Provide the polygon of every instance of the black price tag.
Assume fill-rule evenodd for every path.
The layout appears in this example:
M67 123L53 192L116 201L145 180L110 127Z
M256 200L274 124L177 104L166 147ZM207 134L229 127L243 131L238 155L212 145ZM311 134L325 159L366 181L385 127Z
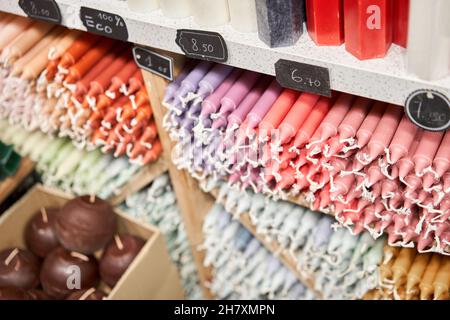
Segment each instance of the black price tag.
M126 24L123 18L118 15L90 8L84 7L80 7L80 17L84 26L86 27L88 31L101 35L119 40L126 41L128 40L128 32Z
M24 12L31 18L53 23L61 24L62 19L60 10L58 4L53 0L19 0L19 5Z
M330 79L329 72L330 71L326 68L302 63L281 59L275 63L276 78L279 84L284 87L305 92L317 94L322 96L331 97Z
M199 30L178 29L177 31L176 42L187 57L222 63L227 61L228 57L228 53L225 41L219 33Z
M139 47L133 47L133 53L136 64L141 68L151 72L159 75L171 81L173 80L173 60L171 57L167 57L157 53L150 50Z
M419 90L412 93L407 99L405 107L409 119L418 126L429 131L446 131L450 126L450 100L441 93L431 90Z

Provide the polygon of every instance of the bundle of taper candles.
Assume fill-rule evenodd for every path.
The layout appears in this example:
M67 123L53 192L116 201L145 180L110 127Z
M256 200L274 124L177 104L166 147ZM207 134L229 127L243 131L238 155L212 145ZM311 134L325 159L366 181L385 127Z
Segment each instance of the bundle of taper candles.
M383 263L380 267L380 276L381 284L379 288L369 293L365 298L368 299L405 299L410 300L415 299L428 300L432 299L437 300L448 300L450 297L450 258L434 253L428 253L418 254L415 249L407 248L397 248L386 246L385 250Z
M278 259L267 250L237 221L233 221L230 214L225 211L221 205L215 205L206 216L203 226L205 257L204 266L213 266L214 275L210 285L210 289L217 299L283 299L308 300L315 299L314 293L306 288L294 275L291 271L281 264Z
M194 177L201 178L208 176L226 179L230 183L285 198L294 197L306 200L314 210L331 211L340 223L352 229L356 234L366 229L376 238L387 232L390 244L402 246L416 245L420 252L432 251L450 254L450 231L449 227L450 205L450 132L426 132L410 122L402 107L343 93L336 93L329 98L282 88L272 77L223 65L201 62L186 67L175 81L168 86L164 103L169 110L164 119L164 125L174 139L178 141L173 153L173 161L178 167L189 170Z
M268 243L278 243L283 250L288 250L297 263L297 271L306 278L313 276L316 291L322 293L322 298L331 299L397 299L445 300L450 298L450 258L436 253L417 253L417 249L392 247L386 244L384 239L373 240L367 231L356 237L343 229L335 229L330 218L294 205L288 202L271 200L259 194L255 194L250 191L244 193L224 183L208 179L201 182L202 188L208 192L219 188L217 200L225 205L225 210L231 213L233 219L239 219L240 215L247 212L258 233L264 235Z
M203 299L203 295L200 287L195 265L184 225L176 202L176 198L171 185L169 175L165 173L154 179L151 184L140 191L130 195L126 199L125 203L121 205L121 209L126 213L140 220L158 227L164 234L169 254L178 268L185 292L188 299Z
M157 159L162 151L152 114L152 110L140 71L134 61L129 44L78 31L71 30L41 22L34 22L30 19L5 14L0 16L0 31L2 35L0 42L0 62L1 66L0 85L0 116L8 118L12 124L20 124L30 130L38 128L45 132L71 138L78 147L99 148L104 152L111 152L116 157L127 155L132 163L144 165Z
M279 250L286 251L295 263L296 268L299 274L314 283L314 289L321 294L322 299L360 299L370 290L379 286L378 268L381 263L385 239L381 238L374 240L367 231L355 237L346 229L340 228L336 230L333 225L333 218L301 207L285 201L276 201L250 191L244 192L236 188L228 186L225 182L218 183L212 179L202 181L201 185L205 191L218 190L217 201L225 206L225 210L231 213L234 219L239 219L241 214L247 213L258 234L263 235L268 243L275 243L281 246Z
M258 32L259 38L270 47L294 46L301 38L303 31L303 25L305 21L309 35L316 45L339 46L345 43L345 49L359 59L364 60L385 57L392 43L407 48L407 70L423 78L432 80L444 77L449 74L450 62L450 30L448 22L449 2L445 0L433 0L429 1L415 0L286 0L215 0L127 0L131 9L141 13L151 12L160 6L164 15L170 18L184 18L192 15L196 24L202 27L211 27L224 25L230 22L235 29L241 32Z
M87 151L77 149L70 140L63 138L53 138L39 131L30 132L19 126L11 126L4 120L0 119L0 139L6 143L13 145L18 154L28 157L36 163L36 169L41 175L42 182L47 186L55 187L71 194L96 194L104 198L108 198L117 194L120 190L131 178L137 174L140 166L136 164L130 165L125 157L114 158L110 155L104 155L99 150Z
M112 207L105 201L94 196L84 196L70 200L60 208L51 207L43 208L34 214L28 223L24 233L24 237L27 248L2 248L0 254L0 300L41 300L56 299L79 300L103 300L107 295L103 290L111 290L118 282L145 244L145 240L137 236L125 233L117 233L117 219ZM99 262L93 254L101 251ZM102 288L98 287L101 279Z

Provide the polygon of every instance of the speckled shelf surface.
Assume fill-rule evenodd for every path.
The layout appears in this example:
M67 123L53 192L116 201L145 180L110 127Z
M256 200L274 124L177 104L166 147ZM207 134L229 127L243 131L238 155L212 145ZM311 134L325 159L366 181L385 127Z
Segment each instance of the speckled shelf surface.
M336 47L322 47L316 46L307 34L303 35L295 46L283 48L270 48L261 41L256 33L241 33L234 30L230 25L206 29L221 34L226 41L229 55L227 64L246 69L273 75L275 74L275 64L280 58L329 68L332 89L396 104L403 105L410 94L419 89L431 89L439 91L450 98L450 77L435 81L425 81L407 73L405 66L405 50L394 44L385 58L365 61L360 61L344 50L344 46ZM149 14L141 14L130 11L125 1L99 0L57 0L62 14L62 24L70 28L86 30L79 18L79 10L81 6L89 7L117 14L124 18L128 29L129 41L178 53L183 53L175 42L177 29L204 29L195 24L192 18L176 19L170 19L163 16L160 9ZM0 11L8 12L21 15L25 15L19 6L17 0L0 0Z

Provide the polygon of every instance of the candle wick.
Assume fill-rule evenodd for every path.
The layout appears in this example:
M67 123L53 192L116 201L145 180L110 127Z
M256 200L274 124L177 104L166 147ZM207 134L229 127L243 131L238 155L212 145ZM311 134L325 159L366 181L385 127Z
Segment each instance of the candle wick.
M95 194L91 194L89 199L90 203L94 203L95 202L95 198L96 198Z
M8 266L14 258L19 252L19 249L17 248L15 248L9 255L5 260L5 262L4 262L6 266Z
M42 218L44 222L44 223L48 223L48 217L47 212L45 208L41 208L41 212Z
M94 293L96 289L92 287L93 288L91 288L84 292L82 296L78 299L81 300L86 300L90 295Z
M115 239L116 244L119 249L119 250L123 250L124 247L122 242L120 238L121 237L117 235L114 237Z
M71 254L70 252L71 256L82 260L88 262L89 260L89 258L87 256L77 252L71 252Z

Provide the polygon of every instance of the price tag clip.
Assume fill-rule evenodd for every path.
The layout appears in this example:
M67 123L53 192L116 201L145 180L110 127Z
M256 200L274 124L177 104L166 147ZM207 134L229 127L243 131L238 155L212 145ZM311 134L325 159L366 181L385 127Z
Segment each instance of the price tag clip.
M175 42L181 49L187 57L197 59L222 63L226 62L228 59L228 53L226 43L222 36L219 33L199 30L178 29Z
M162 77L171 81L173 80L173 60L171 57L167 57L155 52L145 48L139 47L133 47L133 54L136 64L141 68L148 71L156 74Z
M310 93L317 94L322 96L331 97L331 92L329 70L323 67L306 64L287 60L281 59L276 62L275 66L276 78L279 84L283 87Z

